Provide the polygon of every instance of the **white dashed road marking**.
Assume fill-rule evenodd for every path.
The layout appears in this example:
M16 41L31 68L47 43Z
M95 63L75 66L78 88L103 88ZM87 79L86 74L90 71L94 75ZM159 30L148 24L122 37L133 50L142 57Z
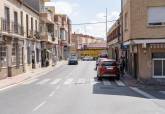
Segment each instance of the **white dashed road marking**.
M37 111L37 110L43 106L46 102L47 101L43 101L42 103L37 106L37 107L33 109L33 112Z
M32 79L28 81L27 81L21 84L26 85L27 85L35 82L39 80L37 79Z
M122 81L118 80L120 81L114 81L116 82L118 86L125 86L125 85Z
M54 91L50 93L49 96L50 97L52 97L55 93L55 91Z
M90 84L93 85L97 84L99 82L95 81L96 80L92 78L91 80L90 78Z
M67 85L72 84L73 80L74 79L67 79L64 83L64 85Z
M54 85L55 85L59 83L61 80L62 79L55 79L54 81L49 84Z
M110 81L104 80L103 79L103 84L107 86L108 86L112 85Z
M154 99L155 99L157 98L153 96L135 87L131 87L129 88L136 92L147 98Z
M45 79L41 81L36 84L41 85L46 83L51 80L49 79Z
M84 84L86 82L85 79L79 79L77 82L77 84Z
M160 93L165 94L165 91L160 91Z

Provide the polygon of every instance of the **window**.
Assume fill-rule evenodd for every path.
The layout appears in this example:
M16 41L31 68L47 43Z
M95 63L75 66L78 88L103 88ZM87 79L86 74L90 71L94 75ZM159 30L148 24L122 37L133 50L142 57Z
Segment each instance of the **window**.
M31 31L33 31L33 18L31 16Z
M7 52L6 47L6 45L5 44L1 42L0 45L0 63L1 67L7 67L7 55L6 50Z
M154 76L162 76L162 61L160 60L154 60Z
M20 15L21 13L20 17L21 21L21 25L23 28L23 12L21 10Z
M35 21L35 27L36 33L38 30L38 24L36 19Z
M148 10L148 24L151 25L165 25L165 13L164 13L165 11L165 7L150 7Z
M18 33L18 13L16 12L14 12L14 33Z
M2 28L6 31L10 31L10 12L9 8L5 6L5 10L4 14L5 12L4 16L5 15L4 28Z
M16 63L17 59L16 61L17 57L16 59L17 51L17 42L15 41L13 41L12 48L12 65L16 65L14 66L18 65Z
M29 18L27 14L26 16L26 30L27 38L29 35Z
M21 10L20 14L21 26L21 34L22 36L24 32L23 28L24 30L23 25L23 12Z
M153 77L156 78L165 78L165 53L161 52L163 53L152 53L153 63Z
M126 12L124 20L125 25L124 23L125 27L125 31L129 30L128 29L128 14Z

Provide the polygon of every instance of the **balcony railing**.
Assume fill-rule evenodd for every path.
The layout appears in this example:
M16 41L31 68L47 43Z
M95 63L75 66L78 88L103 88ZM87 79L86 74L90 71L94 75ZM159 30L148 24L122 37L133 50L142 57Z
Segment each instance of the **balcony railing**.
M7 33L19 35L23 36L24 34L24 30L23 26L19 25L18 23L12 22L9 21L2 18L0 20L0 31L2 32L6 32Z
M39 32L38 31L30 30L28 32L28 37L27 35L28 38L37 39L39 40L41 37Z
M42 40L47 41L54 42L55 40L55 38L54 33L48 32L41 32L41 34Z

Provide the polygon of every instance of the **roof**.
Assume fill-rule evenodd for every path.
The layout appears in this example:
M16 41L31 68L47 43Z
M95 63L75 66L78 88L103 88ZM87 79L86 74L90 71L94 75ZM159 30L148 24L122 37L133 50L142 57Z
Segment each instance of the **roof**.
M106 48L107 47L106 43L94 43L87 45L87 48Z
M39 12L40 8L39 4L40 6L40 1L38 0L22 0L23 2L23 4L37 12Z

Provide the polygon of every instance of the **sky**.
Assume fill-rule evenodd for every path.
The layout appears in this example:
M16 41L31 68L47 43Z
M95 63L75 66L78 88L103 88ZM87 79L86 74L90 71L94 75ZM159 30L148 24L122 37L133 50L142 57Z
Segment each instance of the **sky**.
M108 21L116 20L119 16L121 8L120 1L122 0L51 0L51 3L46 3L46 5L48 5L55 6L57 14L58 13L60 13L68 15L72 22L72 24L86 23L105 22L106 8L108 9ZM72 25L72 31L77 33L81 33L94 36L97 37L105 38L106 30L106 24L104 23L100 23L102 24L94 24L76 25ZM114 21L108 23L108 28L109 28L113 25Z

